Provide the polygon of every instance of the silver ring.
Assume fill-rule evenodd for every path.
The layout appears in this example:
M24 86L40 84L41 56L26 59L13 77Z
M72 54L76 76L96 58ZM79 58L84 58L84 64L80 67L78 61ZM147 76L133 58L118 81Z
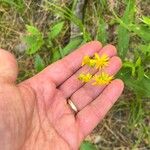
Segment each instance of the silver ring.
M73 103L71 99L68 99L68 103L71 109L76 113L78 112L77 108L74 103Z

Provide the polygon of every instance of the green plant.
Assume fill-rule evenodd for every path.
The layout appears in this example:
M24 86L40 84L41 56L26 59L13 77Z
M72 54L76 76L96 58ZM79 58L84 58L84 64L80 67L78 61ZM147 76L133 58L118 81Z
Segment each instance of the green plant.
M53 3L46 1L45 9L47 9L54 12L54 13L58 14L63 17L72 22L80 28L81 34L82 36L83 34L83 38L86 42L87 41L91 40L91 36L90 35L87 31L85 26L83 24L81 20L76 16L74 14L71 9L68 9L70 8L64 6L62 9L60 6L59 6Z
M129 30L125 28L120 24L118 27L118 47L120 56L124 59L125 58L129 47L130 35ZM129 0L125 11L123 16L122 19L121 19L124 24L129 25L134 21L135 7L135 0Z
M25 5L24 0L0 0L0 3L8 5L15 8L18 12L23 13L24 9L25 9Z
M79 27L81 32L81 36L76 37L72 39L70 39L69 43L64 47L62 48L60 45L59 48L55 51L53 53L52 62L53 62L63 57L71 52L80 45L86 41L89 41L91 39L90 35L87 31L81 20L76 16L74 14L72 10L64 6L62 9L60 6L59 6L53 3L46 1L46 3L44 7L44 8L49 10L50 11L59 15L63 18L61 19L66 19L72 22ZM74 4L75 6L75 3Z
M82 38L81 37L77 37L72 39L71 39L69 43L63 48L60 47L59 50L54 51L52 59L52 62L54 62L59 59L64 57L66 55L70 53L71 52L80 45L82 44L80 43L84 43Z
M128 44L124 41L128 39L129 34L133 33L133 37L135 36L134 33L139 37L141 41L134 49L134 50L131 55L135 56L134 57L132 61L125 61L123 65L123 68L121 73L124 80L128 87L132 89L139 95L146 97L146 96L149 97L150 96L148 93L150 92L149 89L150 85L149 71L146 69L149 63L150 62L146 59L150 57L149 56L150 51L149 50L149 42L150 38L148 34L144 34L147 32L148 33L150 32L150 28L145 26L147 25L147 23L145 24L144 22L139 24L127 22L127 24L122 18L122 20L117 17L116 17L116 13L115 16L117 20L120 23L121 31L117 31L125 34L119 34L120 38L118 44L123 46L125 42L128 46L125 49L119 48L120 55L124 57L125 58L129 48L129 42L128 40ZM128 7L129 7L130 2L129 0L127 8ZM134 7L132 3L132 6L134 9L135 5ZM125 30L126 34L124 32ZM125 69L128 68L130 69ZM127 33L128 31L128 35Z
M35 53L41 48L44 43L43 36L41 32L35 27L34 26L26 25L27 32L25 36L23 38L24 41L27 45L27 54L33 54Z
M97 147L96 149L95 145L88 141L85 141L81 144L80 149L81 150L97 150Z
M34 67L36 71L36 72L40 72L41 71L45 68L45 64L43 59L42 59L40 55L36 54L35 57Z
M123 60L124 60L123 65L123 67L120 72L119 77L122 78L125 83L127 88L131 90L134 96L131 101L129 105L130 107L129 120L128 127L130 127L133 134L137 127L139 128L139 136L137 140L133 145L133 148L137 148L145 136L146 138L148 133L144 131L143 128L148 129L147 125L144 121L147 115L145 112L144 107L144 99L150 98L150 72L148 68L150 56L150 47L149 49L150 36L149 17L145 17L139 18L138 22L134 19L135 11L135 1L133 1L129 0L127 4L126 10L122 18L119 18L113 10L114 15L116 20L119 24L118 33L118 47L119 53ZM137 40L137 44L132 46L132 42L133 38ZM130 49L132 48L132 52L131 50L129 56L129 49Z
M56 39L58 35L59 35L63 28L64 24L63 20L62 22L59 22L57 23L53 26L52 27L48 33L48 40L51 41L55 39L55 37Z
M108 43L107 42L108 36L107 37L106 25L108 25L104 22L103 18L100 18L99 20L99 24L98 28L97 37L96 39L100 41L104 44Z
M64 22L62 21L60 22L59 22L53 25L52 26L47 34L47 37L44 37L42 32L39 31L39 29L32 25L26 25L26 33L23 37L23 41L27 44L27 54L34 54L36 53L44 46L48 48L50 48L54 46L55 48L54 42L55 44L56 39L59 35L63 28L64 24Z

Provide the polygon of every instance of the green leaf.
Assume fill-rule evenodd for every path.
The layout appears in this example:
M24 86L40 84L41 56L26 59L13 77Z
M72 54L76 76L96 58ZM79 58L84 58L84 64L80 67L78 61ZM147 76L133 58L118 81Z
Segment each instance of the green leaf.
M29 34L36 34L40 33L38 29L36 27L28 25L26 25L27 31Z
M148 55L150 55L150 43L144 45L142 43L141 45L140 43L139 48L143 54Z
M132 24L127 24L120 19L115 13L114 11L113 13L116 18L118 23L120 23L120 27L121 25L123 29L124 28L130 32L136 33L134 34L138 36L142 39L142 40L146 42L150 42L150 29L147 27L143 25L136 24L130 23Z
M107 42L108 37L106 29L107 24L105 23L104 19L100 16L98 29L96 39L100 41L104 44L108 43Z
M135 63L135 67L137 67L141 66L141 57L138 57L137 61Z
M144 25L131 24L129 27L131 31L132 31L138 35L142 40L146 42L150 42L150 28L143 26Z
M118 43L119 55L122 56L120 57L124 59L127 53L129 46L130 37L128 29L124 28L124 25L123 27L121 23L118 28ZM129 0L124 14L121 20L124 24L130 24L132 23L134 19L135 7L135 0Z
M140 80L138 78L138 80L131 76L131 74L130 70L126 68L122 68L118 75L118 77L122 79L125 83L128 88L132 90L138 95L144 98L144 97L146 98L150 98L150 78L148 78L144 76L141 79L139 76Z
M148 79L144 77L142 80L135 80L131 78L126 80L125 82L129 88L131 88L134 92L143 97L149 98L150 96L150 79Z
M53 26L52 27L50 30L50 33L49 31L48 36L49 40L52 40L56 38L60 33L61 32L64 25L64 22L59 22Z
M124 68L130 68L131 70L132 77L133 76L135 76L135 73L136 69L135 71L135 66L133 62L124 62L123 65Z
M129 118L129 122L128 122L131 127L136 127L140 122L141 124L141 122L143 119L145 111L144 111L143 107L142 100L139 96L140 95L136 95L135 100L130 102L129 108L130 106Z
M144 67L140 65L137 70L138 76L138 80L141 80L144 76Z
M64 48L60 49L58 50L60 51L55 51L52 58L52 62L53 62L61 58L63 58L61 57L63 53L63 56L67 55L68 54L74 50L82 43L83 39L81 37L77 37L71 40L70 41ZM60 52L61 49L61 54Z
M93 144L88 141L85 141L81 144L80 149L81 150L97 150L97 148L93 145L95 144Z
M83 33L83 37L84 41L88 42L92 40L92 38L89 32L88 33L85 27L84 26Z
M41 71L45 68L45 64L43 60L40 56L41 55L36 54L34 62L34 67L36 71L36 72L40 72Z
M140 19L142 22L149 26L150 26L150 17L143 16L142 19Z
M33 54L37 52L42 46L44 43L43 36L41 32L35 27L34 26L26 25L27 30L27 34L23 37L24 42L27 44L27 54Z
M69 43L64 47L66 48L63 48L63 52L65 56L66 55L70 53L78 47L83 41L84 40L80 37L76 37L72 39L71 39Z
M121 26L119 26L118 29L118 45L119 55L122 56L120 57L124 59L126 56L129 46L129 42L130 38L128 30L127 30Z

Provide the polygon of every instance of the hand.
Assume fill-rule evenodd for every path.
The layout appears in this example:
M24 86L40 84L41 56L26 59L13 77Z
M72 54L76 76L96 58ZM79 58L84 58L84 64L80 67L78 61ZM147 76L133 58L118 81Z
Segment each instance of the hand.
M0 150L16 150L20 149L25 150L70 150L68 149L76 150L78 149L82 141L94 128L99 123L116 101L122 92L123 88L123 82L117 78L107 86L93 86L88 83L83 85L77 78L79 73L89 69L85 66L81 68L81 63L83 56L88 55L92 56L97 51L100 55L104 53L111 57L110 59L109 66L104 70L108 73L113 75L116 74L121 67L121 62L120 58L116 56L116 50L114 46L108 45L102 48L100 43L95 41L88 43L64 58L51 65L35 76L17 85L15 83L18 71L16 62L13 55L4 50L0 50ZM71 99L78 108L78 112L76 116L67 103L67 99Z

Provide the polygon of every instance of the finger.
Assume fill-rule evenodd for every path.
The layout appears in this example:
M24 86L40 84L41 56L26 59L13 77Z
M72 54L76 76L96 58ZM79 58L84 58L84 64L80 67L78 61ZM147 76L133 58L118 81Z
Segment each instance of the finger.
M79 74L82 72L87 73L85 72L90 72L92 74L96 73L96 70L89 70L89 67L85 66L80 69L67 80L62 84L59 88L62 92L63 93L65 98L68 98L76 91L82 86L83 86L83 83L80 81L78 79ZM117 52L115 47L112 45L106 45L106 46L102 48L99 52L99 55L105 54L109 56L110 57L114 56L114 54L115 56Z
M36 76L38 76L38 77L53 81L56 85L57 86L61 84L63 82L79 69L80 67L81 62L84 56L87 55L91 56L96 52L98 52L101 48L102 46L100 42L96 41L92 41L84 45L69 55L63 58L63 59L56 62L49 66Z
M10 53L2 49L0 49L0 79L3 80L12 82L16 81L17 76L18 72L18 68L16 60L14 56L15 55L13 55Z
M78 113L76 117L78 125L79 125L80 129L81 132L83 136L80 138L82 139L92 131L96 126L104 117L106 114L114 104L117 100L121 94L123 90L124 86L123 82L121 80L117 79L113 81L105 88L105 89L93 102L88 105Z
M80 110L83 108L97 97L103 90L106 86L107 85L99 86L101 85L97 86L93 86L91 83L87 83L78 90L72 95L70 99L71 99L79 111ZM115 56L111 58L109 64L110 64L107 68L106 67L103 71L109 74L110 75L114 75L120 70L122 63L121 64L121 59L119 57ZM96 73L96 74L100 74L100 71Z

